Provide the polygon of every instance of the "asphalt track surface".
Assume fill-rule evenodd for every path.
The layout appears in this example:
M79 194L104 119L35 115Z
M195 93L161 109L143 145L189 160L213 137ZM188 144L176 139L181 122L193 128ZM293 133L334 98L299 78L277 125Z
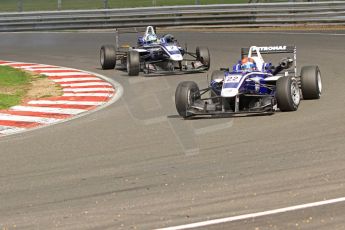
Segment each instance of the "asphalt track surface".
M196 44L210 47L212 58L212 69L231 65L239 59L239 47L253 45L297 44L298 65L318 64L321 70L324 90L320 101L302 101L297 112L277 113L271 116L211 119L181 120L177 115L172 98L177 84L184 80L193 80L206 87L206 74L128 78L124 72L117 70L104 71L99 68L98 53L101 45L114 42L113 33L84 33L44 33L0 34L0 45L1 59L57 65L92 71L109 77L123 85L125 94L119 101L100 111L68 122L16 135L0 138L0 228L7 229L150 229L173 226L276 209L308 203L337 198L345 196L345 144L344 140L345 86L344 66L343 62L345 38L343 33L308 33L217 33L179 32L174 34L182 44L187 41L189 49L194 49ZM204 227L199 229L345 229L345 202L331 204Z

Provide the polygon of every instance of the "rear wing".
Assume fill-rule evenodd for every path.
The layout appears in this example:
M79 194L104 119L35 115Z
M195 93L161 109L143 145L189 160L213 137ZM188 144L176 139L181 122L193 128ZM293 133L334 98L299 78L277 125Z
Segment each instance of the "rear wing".
M132 33L141 34L145 33L147 27L122 27L120 28L115 28L115 45L117 50L120 50L118 49L123 48L119 43L119 40L120 34L128 34ZM155 32L157 30L156 26L152 26Z
M290 45L291 46L281 45L278 45L274 46L260 46L256 47L259 49L260 54L281 54L285 53L289 54L293 54L293 65L294 69L293 73L296 78L297 76L297 63L296 58L297 60L296 50L296 46ZM247 56L250 50L250 47L246 47L248 48L241 48L241 59L242 59Z
M259 52L262 54L272 54L285 53L289 53L296 54L296 46L261 46L263 47L258 46ZM242 58L246 56L248 53L250 49L249 47L247 48L241 48L241 56Z

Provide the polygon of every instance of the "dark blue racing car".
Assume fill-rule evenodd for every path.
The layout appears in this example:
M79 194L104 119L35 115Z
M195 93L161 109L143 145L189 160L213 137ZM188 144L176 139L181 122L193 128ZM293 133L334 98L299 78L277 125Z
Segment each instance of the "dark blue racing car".
M204 89L200 89L196 83L191 81L185 81L180 83L177 88L175 94L175 101L177 110L180 116L185 118L198 115L247 114L271 114L277 110L284 111L293 111L297 110L301 99L319 99L322 91L321 74L318 66L304 66L301 70L301 74L297 77L296 54L296 46L276 46L260 47L252 46L249 48L241 48L241 60L231 68L224 68L213 72L208 87ZM276 67L271 64L264 61L262 54L275 54L278 53L289 53L293 55L293 58L287 57L282 59Z
M129 46L118 46L118 33L116 33L116 48L112 45L105 45L101 47L100 56L100 62L103 69L113 69L117 64L127 70L129 76L137 76L141 71L146 74L155 73L159 74L166 73L170 74L175 73L187 73L204 71L209 69L210 65L210 54L208 48L204 47L196 47L196 52L189 52L186 48L182 48L172 34L166 34L160 37L157 35L153 26L147 26L144 35L138 37L137 44L135 47Z

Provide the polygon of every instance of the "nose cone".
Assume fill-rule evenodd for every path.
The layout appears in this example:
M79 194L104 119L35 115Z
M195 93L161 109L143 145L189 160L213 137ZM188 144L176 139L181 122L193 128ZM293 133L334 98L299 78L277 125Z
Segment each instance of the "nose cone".
M176 61L182 61L183 60L183 56L180 54L173 54L175 55L171 55L171 60Z
M221 92L221 96L224 97L233 97L237 95L238 93L238 89L234 88L223 88Z

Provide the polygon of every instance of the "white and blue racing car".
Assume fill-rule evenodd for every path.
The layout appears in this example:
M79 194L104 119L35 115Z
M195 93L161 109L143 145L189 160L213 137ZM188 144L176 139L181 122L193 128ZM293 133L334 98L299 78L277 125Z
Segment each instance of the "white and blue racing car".
M322 91L321 74L318 66L305 66L301 68L301 72L299 76L297 75L296 54L296 46L276 46L260 47L252 46L249 48L241 48L241 60L231 68L224 68L213 72L208 87L204 89L200 89L196 83L191 81L185 81L180 83L177 87L175 94L175 100L176 108L180 116L185 118L199 115L248 114L271 114L277 110L284 111L294 111L298 109L301 99L319 99ZM288 57L281 60L276 67L271 64L264 61L262 54L276 54L279 53L289 53L293 55L293 58Z
M190 52L180 46L172 34L166 34L160 37L157 35L153 26L147 26L144 35L138 37L136 48L128 45L124 46L118 46L119 40L118 34L119 30L116 30L116 47L112 45L102 45L100 52L100 62L103 69L114 69L117 64L122 68L127 70L129 76L137 76L139 72L143 72L146 74L155 73L159 74L168 73L180 73L201 72L209 69L210 65L210 54L208 48L204 47L196 47L196 52Z

